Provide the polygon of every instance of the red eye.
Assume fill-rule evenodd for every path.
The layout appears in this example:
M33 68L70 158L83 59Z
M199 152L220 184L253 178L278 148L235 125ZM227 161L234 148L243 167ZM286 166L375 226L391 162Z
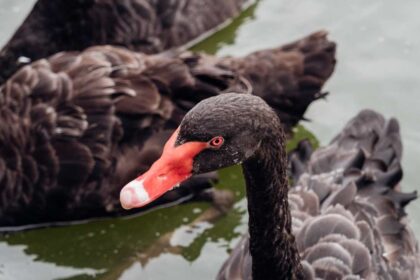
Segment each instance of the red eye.
M222 136L218 136L216 137L215 137L209 141L209 143L210 147L215 148L219 148L223 145L224 141L224 138Z

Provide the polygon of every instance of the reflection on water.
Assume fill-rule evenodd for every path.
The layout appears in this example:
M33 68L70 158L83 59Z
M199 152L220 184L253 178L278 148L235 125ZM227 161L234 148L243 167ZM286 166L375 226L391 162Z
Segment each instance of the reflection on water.
M252 5L230 24L225 28L214 34L202 42L192 47L191 50L196 51L203 51L210 54L216 54L219 50L225 46L231 45L235 44L235 40L238 34L239 28L243 25L255 19L255 13L256 9L260 3L256 1L256 3Z
M257 49L275 46L303 36L320 28L325 28L331 32L331 38L338 42L338 60L337 69L327 87L331 94L327 102L319 102L311 108L307 115L313 121L304 124L315 133L322 143L326 143L341 129L345 122L363 108L374 108L389 116L397 116L401 123L405 150L403 163L405 172L403 188L407 190L416 189L418 182L415 169L420 157L420 134L418 127L420 100L417 95L420 81L417 76L420 62L418 31L420 27L420 18L416 15L420 7L420 2L406 0L403 5L397 1L365 1L359 0L338 3L334 0L310 1L265 0L250 9L232 25L193 49L222 54L244 54ZM29 231L0 236L0 279L209 279L213 279L221 265L241 234L246 231L246 204L244 198L243 179L238 167L221 171L221 188L228 189L234 192L236 201L231 211L224 216L207 204L195 203L154 211L138 217L107 220L72 226ZM28 10L33 1L23 0L0 0L0 44L6 41ZM420 234L420 221L415 219L415 213L420 211L420 204L417 200L410 208L411 220L416 232ZM304 137L308 134L300 128L297 132L298 137Z
M14 31L20 24L24 18L29 12L35 1L33 0L0 0L0 46L3 46L9 39L12 35Z
M122 276L130 278L130 271L141 269L144 275L153 275L153 279L167 279L164 272L154 274L156 263L161 266L168 262L171 269L178 270L185 275L192 275L190 271L186 271L185 267L198 263L196 279L200 279L200 275L213 275L217 272L214 268L220 266L222 262L227 256L226 248L230 247L231 241L240 235L242 231L237 229L238 224L243 224L242 217L245 211L243 182L239 166L226 170L221 171L221 182L234 192L237 203L233 206L233 210L224 216L220 210L203 203L193 203L155 211L136 217L113 219L66 227L44 229L8 234L1 238L0 245L3 267L0 267L0 275L15 276L9 279L24 279L17 276L39 271L40 279L66 279L72 275L71 279L89 279L95 275L99 279L117 279ZM202 268L200 263L209 262L208 253L200 254L205 246L209 246L218 252L214 257L217 262L207 266L207 270ZM17 257L10 260L9 255Z
M29 279L29 274L31 279L46 279L67 278L76 275L90 277L92 278L99 274L104 272L104 270L98 270L87 268L86 269L80 268L74 268L70 266L60 266L50 263L41 261L33 255L27 255L25 251L26 246L24 245L10 246L5 243L0 243L0 262L3 267L1 270L0 279Z

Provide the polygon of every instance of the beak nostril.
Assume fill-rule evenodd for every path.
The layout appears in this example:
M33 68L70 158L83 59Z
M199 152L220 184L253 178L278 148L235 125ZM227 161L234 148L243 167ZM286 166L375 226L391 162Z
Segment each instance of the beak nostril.
M164 174L161 174L156 177L160 180L166 180L167 178L168 177Z

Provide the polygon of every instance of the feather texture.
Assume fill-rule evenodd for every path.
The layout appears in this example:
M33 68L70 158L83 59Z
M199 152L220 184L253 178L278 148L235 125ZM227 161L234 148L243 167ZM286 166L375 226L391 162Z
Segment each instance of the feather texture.
M187 43L215 30L233 17L237 16L241 10L250 4L248 0L205 0L197 1L179 0L175 1L169 0L80 0L70 1L60 0L56 1L38 0L30 13L10 40L0 52L0 66L1 71L0 80L0 85L23 65L19 63L19 57L23 56L28 58L32 61L49 56L61 51L80 51L91 46L107 44L126 47L132 50L150 53L156 53L170 48L182 46Z
M401 160L402 148L398 123L395 119L385 120L383 116L373 111L364 110L349 122L340 134L335 137L329 145L312 152L309 142L303 141L289 156L292 176L295 182L289 193L289 203L292 216L292 229L302 261L305 279L417 279L420 267L418 246L414 235L408 224L404 208L408 202L416 198L417 193L403 193L399 191L399 182L401 178ZM249 236L244 236L220 271L217 279L252 279L250 264L252 260L248 248Z
M0 200L0 226L79 219L117 214L122 214L118 198L119 188L141 172L145 171L160 154L165 140L178 125L186 112L202 99L233 90L242 93L250 93L252 87L263 89L264 82L251 81L242 75L242 71L250 72L255 63L253 54L248 57L238 58L241 63L236 63L234 58L219 58L187 52L167 52L155 55L148 55L110 46L96 46L81 52L61 52L47 59L42 59L22 68L0 88ZM269 66L273 76L278 71L289 73L287 81L278 81L291 84L306 74L301 72L293 72L292 68L305 68L305 59L288 61L288 55L307 57L312 51L302 52L301 47L278 48L267 52L285 53L272 58L279 60L277 68ZM298 47L305 44L316 52L324 51L330 58L326 60L334 66L334 43L327 41L325 33L317 33L293 44ZM176 190L153 205L191 196L212 185L200 178L197 185L189 183L186 188ZM280 115L289 115L294 121L285 124L287 130L303 116L304 110L289 111L272 104ZM305 88L294 88L290 90L284 90L297 101L296 107L300 106L299 96L307 100ZM285 95L275 93L264 96L268 101L273 95L280 101ZM312 38L317 38L318 46L314 45ZM320 87L329 76L325 76ZM229 66L226 61L237 66ZM213 174L208 179L215 179Z

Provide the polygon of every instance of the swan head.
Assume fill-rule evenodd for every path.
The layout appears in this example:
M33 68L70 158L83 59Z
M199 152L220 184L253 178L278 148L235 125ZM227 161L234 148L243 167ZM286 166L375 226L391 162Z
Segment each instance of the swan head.
M161 156L151 167L148 171L123 187L120 194L120 201L123 208L128 209L141 207L150 203L165 193L171 190L193 175L204 173L239 164L252 157L260 147L261 143L270 132L278 127L279 120L274 111L259 97L247 94L227 93L204 100L199 103L190 111L186 114L180 125L167 142Z

